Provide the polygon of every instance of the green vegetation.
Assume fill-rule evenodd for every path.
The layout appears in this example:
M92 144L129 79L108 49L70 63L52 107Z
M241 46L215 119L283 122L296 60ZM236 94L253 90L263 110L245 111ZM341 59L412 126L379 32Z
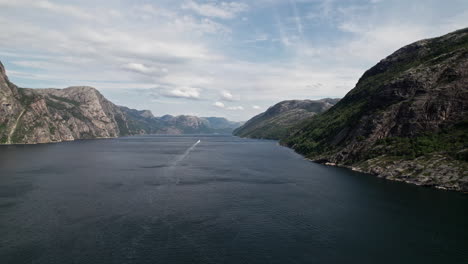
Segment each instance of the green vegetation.
M48 107L50 107L54 108L58 110L66 110L68 109L67 105L63 104L63 103L52 100L48 98L46 98L46 103Z
M0 134L1 134L5 132L6 132L7 128L7 124L6 123L2 123L1 125L0 123Z
M352 130L362 124L367 117L378 118L376 114L388 111L389 106L402 102L410 104L414 103L413 98L397 94L378 94L391 84L396 92L401 89L403 95L405 91L402 87L414 87L413 78L406 78L406 72L412 68L415 72L422 71L421 75L432 66L439 63L454 63L465 58L468 53L468 35L460 35L460 33L468 31L468 28L451 35L442 37L407 46L403 48L387 59L379 63L364 74L354 89L347 94L342 100L328 111L293 129L293 133L283 138L282 143L293 148L300 153L312 158L326 154L332 154L346 146L351 142L364 142L366 138L365 134ZM460 125L444 130L439 133L423 134L413 138L399 137L389 138L379 142L372 151L363 154L354 161L346 161L353 162L385 154L394 155L400 157L414 158L431 152L440 151L450 152L452 156L466 160L467 153L459 150L467 147L466 125ZM445 71L440 82L447 84L457 80L457 74Z
M41 121L35 121L31 124L25 124L25 123L22 116L17 124L15 131L11 137L11 142L14 143L19 143L23 142L25 137L28 135L33 134L33 133L37 128L44 127L44 123Z
M316 115L325 111L332 105L336 104L340 100L327 98L315 101L309 100L295 100L283 101L271 107L265 112L256 116L239 128L234 131L234 135L253 138L276 139L280 139L285 137L290 134L300 124L306 120L312 120Z
M381 67L374 67L365 73L354 90L350 94L356 93L363 90L368 90L370 92L378 88L382 85L397 78L400 74L412 68L415 68L422 65L427 66L434 65L453 57L452 51L463 50L468 53L468 34L455 40L443 40L444 36L431 40L423 48L417 48L409 46L405 47L406 51L404 55L399 54L398 63L385 64L379 63Z
M7 133L8 135L7 126L7 122L0 124L0 144L5 144L7 142L8 138Z
M128 127L126 125L125 121L118 115L116 115L115 118L116 121L118 126L119 130L121 136L126 136L130 134L129 131Z
M438 133L426 133L412 138L396 137L391 137L377 141L375 145L374 150L370 153L371 157L387 154L408 159L413 159L434 152L443 152L447 153L454 158L458 160L468 161L468 151L462 151L468 148L468 121L459 123L449 129L444 129Z
M21 118L18 122L16 128L16 129L10 139L12 143L20 143L25 136L28 130L24 125Z
M60 101L76 106L74 107L79 107L80 105L80 103L74 100L73 100L66 98L53 95L48 95L52 98L58 101Z
M246 137L264 139L274 139L276 140L284 137L289 134L290 130L293 126L275 122L275 120L271 121L270 119L265 122L258 121L260 122L254 126L250 128L245 129L241 129L234 131L234 134L241 137Z
M56 130L56 127L52 125L49 126L49 131L51 135L54 135Z
M18 92L20 96L19 100L22 105L26 107L27 107L32 103L34 102L35 98L35 96L33 95L31 95L26 92L27 90L24 88L18 88Z
M69 110L69 113L74 117L83 121L89 120L88 119L88 118L84 116L80 110L81 109L75 108L73 108Z
M249 136L253 138L272 139L278 139L283 137L287 135L290 128L290 127L283 126L272 124L268 124L255 133L251 133L253 134Z
M310 121L303 124L300 127L296 128L297 132L286 138L283 141L286 145L294 147L298 152L305 155L312 156L329 151L333 148L329 143L340 133L353 125L358 121L366 107L366 103L363 101L356 103L352 103L348 100L341 101L329 111L317 116Z

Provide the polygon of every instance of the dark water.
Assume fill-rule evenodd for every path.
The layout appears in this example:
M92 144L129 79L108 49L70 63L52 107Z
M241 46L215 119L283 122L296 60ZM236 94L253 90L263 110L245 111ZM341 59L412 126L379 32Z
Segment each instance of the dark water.
M190 137L147 136L105 140L98 140L31 146L0 146L0 263L261 263L468 263L468 195L429 189L388 181L338 168L326 167L303 160L299 155L270 141L247 140L226 136ZM192 147L200 139L200 144Z

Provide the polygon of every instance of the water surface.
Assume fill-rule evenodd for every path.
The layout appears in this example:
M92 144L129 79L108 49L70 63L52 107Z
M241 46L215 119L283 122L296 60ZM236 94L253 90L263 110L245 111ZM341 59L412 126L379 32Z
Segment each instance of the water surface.
M459 193L436 190L388 181L343 169L323 166L306 161L302 157L272 141L251 140L225 136L144 136L104 140L95 140L41 145L0 147L0 263L249 263L468 263L468 196Z

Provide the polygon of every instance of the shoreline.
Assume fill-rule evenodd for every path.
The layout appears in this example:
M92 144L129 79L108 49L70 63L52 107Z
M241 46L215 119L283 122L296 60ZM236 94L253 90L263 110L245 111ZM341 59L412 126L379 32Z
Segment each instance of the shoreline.
M435 184L425 184L410 180L408 180L397 178L391 178L380 175L382 174L368 172L358 167L344 165L331 162L326 162L324 163L318 162L315 160L310 159L303 156L305 160L318 164L324 165L326 166L342 168L361 173L367 174L378 178L395 182L401 182L421 187L430 188L446 191L451 191L466 194L468 194L468 192L459 189L447 187L441 185ZM302 155L296 152L298 154L302 156Z
M226 135L229 136L233 136L235 135L225 134L220 134L214 133L212 134L140 134L126 135L114 137L102 137L86 138L82 138L70 140L53 141L47 142L25 143L0 143L0 147L3 146L11 146L32 145L38 145L53 144L70 142L81 141L93 140L106 139L114 139L126 137L146 136L150 135L163 136L198 136L196 135L203 136L222 136Z
M45 142L27 143L9 143L11 144L5 143L0 143L0 147L3 146L13 146L32 145L36 145L55 144L60 143L73 142L83 140L91 140L106 139L110 139L121 138L119 137L97 137L95 138L89 138L79 139L67 140L55 141Z
M322 162L308 158L301 154L296 151L295 149L282 144L281 144L280 140L275 140L279 146L287 148L293 151L302 157L307 161L326 166L337 167L347 169L353 171L370 175L379 178L391 181L397 182L401 182L421 187L437 189L439 190L456 192L464 194L468 194L468 192L462 189L454 188L449 187L438 184L426 184L422 183L412 180L407 180L400 178L390 178L378 173L374 173L355 166L351 166L340 164L335 163L327 161L328 162ZM378 168L387 169L379 166L378 166Z

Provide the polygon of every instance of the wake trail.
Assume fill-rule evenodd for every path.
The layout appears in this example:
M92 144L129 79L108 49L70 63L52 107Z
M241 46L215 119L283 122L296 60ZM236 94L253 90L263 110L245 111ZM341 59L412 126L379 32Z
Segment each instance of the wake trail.
M169 172L170 171L172 172L169 174L174 174L174 171L175 169L178 165L181 162L194 150L197 145L201 143L201 140L199 140L190 147L181 155L176 158L170 165L168 168ZM175 184L177 185L180 181L179 177L176 177L175 176L176 180Z
M199 140L190 147L181 155L178 157L171 163L170 168L171 168L175 167L189 155L191 151L193 151L197 145L202 141L200 140Z

